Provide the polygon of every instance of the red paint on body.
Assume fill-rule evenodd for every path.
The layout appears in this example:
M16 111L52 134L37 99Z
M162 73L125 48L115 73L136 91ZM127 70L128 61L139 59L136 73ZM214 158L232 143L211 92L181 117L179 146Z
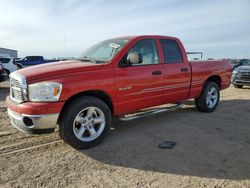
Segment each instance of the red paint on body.
M173 103L183 101L187 99L194 98L199 96L207 79L213 76L218 76L221 81L220 89L225 89L230 85L231 71L231 66L228 61L224 60L212 61L202 61L188 62L186 52L180 40L176 38L163 36L140 36L136 37L130 37L129 41L110 62L103 64L84 63L76 60L74 61L59 62L35 66L19 70L18 72L26 77L28 84L45 81L53 81L62 83L63 87L59 102L47 102L45 103L27 102L20 104L15 104L8 97L6 101L8 108L19 113L26 114L39 114L60 113L65 102L75 95L86 92L93 91L100 91L108 95L112 102L114 108L113 113L114 116L134 112L143 108L155 106L167 103ZM120 68L118 64L131 47L138 41L144 39L156 39L157 47L160 64ZM183 63L175 64L165 64L162 50L158 39L171 39L177 42L182 53ZM152 71L160 71L164 74L158 75L152 75ZM187 68L188 72L180 72L181 68ZM120 91L119 88L128 88L130 89Z

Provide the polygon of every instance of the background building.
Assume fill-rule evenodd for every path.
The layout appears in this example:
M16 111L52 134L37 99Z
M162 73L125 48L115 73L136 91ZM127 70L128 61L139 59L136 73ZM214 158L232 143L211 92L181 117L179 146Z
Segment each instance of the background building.
M17 58L18 57L18 53L17 50L8 49L6 48L0 48L0 56L6 56L10 55L8 56Z

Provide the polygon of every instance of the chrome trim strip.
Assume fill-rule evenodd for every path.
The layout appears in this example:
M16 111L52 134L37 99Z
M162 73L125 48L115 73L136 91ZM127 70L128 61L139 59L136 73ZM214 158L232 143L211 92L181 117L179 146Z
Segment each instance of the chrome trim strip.
M202 84L205 82L203 81L193 81L192 80L191 85L195 85Z
M188 83L176 84L177 85L168 86L164 86L152 88L148 88L143 90L139 92L128 94L126 96L141 94L150 92L154 92L158 91L171 89L183 87L189 87L190 85L189 81Z
M128 94L126 96L136 95L146 93L159 91L163 90L174 89L184 87L190 86L190 82L185 83L179 84L178 84L170 86L164 86L152 88L148 88L143 90L139 92ZM198 80L197 81L193 81L191 82L191 86L202 84L205 82Z

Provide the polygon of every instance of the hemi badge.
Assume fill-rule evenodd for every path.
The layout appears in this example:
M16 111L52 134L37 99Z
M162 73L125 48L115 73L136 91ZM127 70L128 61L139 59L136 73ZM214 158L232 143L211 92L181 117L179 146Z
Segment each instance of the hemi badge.
M124 91L132 89L132 87L130 86L126 87L120 88L117 90L121 91Z

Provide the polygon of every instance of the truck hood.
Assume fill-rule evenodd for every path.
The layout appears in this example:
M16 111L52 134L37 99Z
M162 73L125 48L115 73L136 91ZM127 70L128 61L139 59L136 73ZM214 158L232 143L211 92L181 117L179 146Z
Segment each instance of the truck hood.
M88 62L84 62L75 60L70 60L72 61L63 61L52 63L48 63L40 65L37 65L18 70L17 72L25 76L28 82L36 80L45 78L54 77L70 74L75 73L101 69L103 66L103 64L96 64Z
M236 69L239 71L245 71L250 72L250 65L244 65L239 67Z

